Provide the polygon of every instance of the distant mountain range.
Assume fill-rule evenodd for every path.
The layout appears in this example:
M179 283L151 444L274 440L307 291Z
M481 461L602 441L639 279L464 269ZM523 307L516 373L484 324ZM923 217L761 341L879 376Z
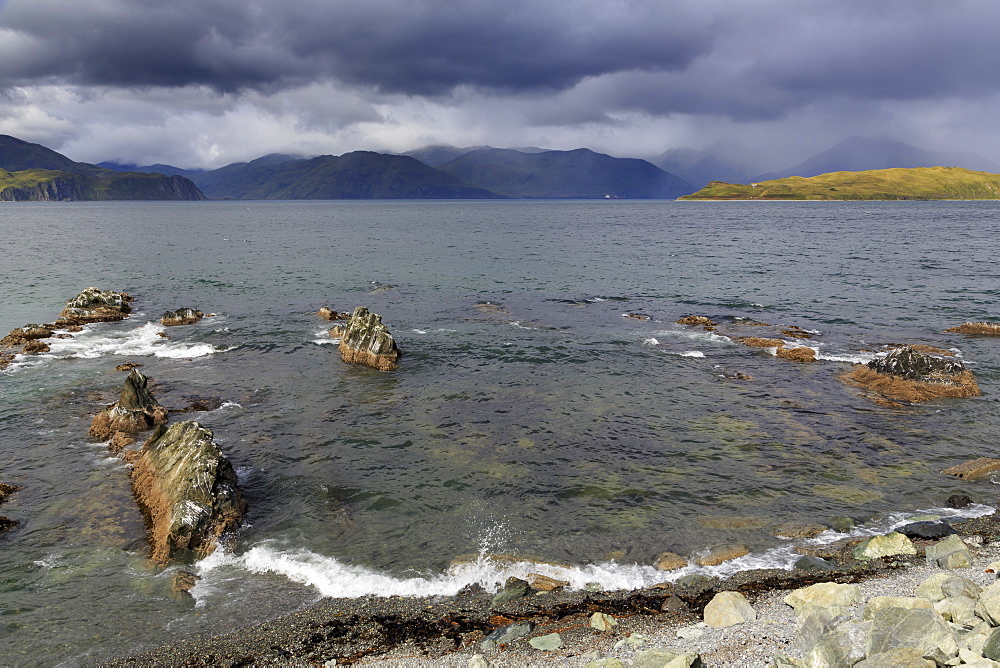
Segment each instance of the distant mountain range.
M31 143L6 135L0 135L0 201L129 200L194 200L205 199L203 193L189 180L182 176L105 169L91 164L74 162L65 156L38 144Z

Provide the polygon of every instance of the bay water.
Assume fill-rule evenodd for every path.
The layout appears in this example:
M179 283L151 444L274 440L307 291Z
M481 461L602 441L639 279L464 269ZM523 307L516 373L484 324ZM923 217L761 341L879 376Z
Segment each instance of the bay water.
M744 541L754 554L713 569L684 568L722 575L743 568L791 565L792 545L768 532L776 523L850 517L862 533L884 530L920 513L938 513L951 493L972 495L971 515L992 512L996 486L949 479L940 470L980 455L997 455L1000 340L944 333L964 321L997 319L1000 284L996 260L1000 205L992 202L406 202L19 203L0 206L0 334L23 324L53 322L66 301L88 285L133 294L134 314L122 322L90 325L70 339L52 340L50 353L21 357L0 375L0 481L20 487L0 511L21 524L0 538L0 665L88 665L190 634L214 634L293 611L323 596L447 595L474 581L495 588L509 576L543 571L579 587L634 588L678 577L651 567L661 551L692 555L716 543ZM251 510L237 538L200 563L159 569L148 563L143 518L131 497L127 466L86 435L92 415L116 398L125 376L113 367L127 361L140 363L159 401L170 409L209 408L172 416L208 426L237 471ZM887 343L923 343L954 350L975 374L985 396L899 408L877 406L837 377ZM343 312L362 304L382 316L404 354L398 371L386 373L343 363L316 310L324 304ZM811 330L819 361L795 364L676 320L694 313L728 324L762 322ZM216 314L192 326L163 329L159 314L185 305ZM170 578L181 567L201 577L188 599L171 593Z

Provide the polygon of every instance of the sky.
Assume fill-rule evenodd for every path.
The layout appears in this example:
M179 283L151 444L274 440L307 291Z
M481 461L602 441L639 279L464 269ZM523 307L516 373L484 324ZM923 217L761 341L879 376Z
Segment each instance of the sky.
M572 148L585 147L622 157L651 157L673 148L736 150L763 169L787 167L850 136L885 136L933 150L970 150L1000 161L1000 2L989 0L367 0L0 0L0 132L45 145L78 160L213 168L275 152L312 155L368 150L400 152L428 145Z

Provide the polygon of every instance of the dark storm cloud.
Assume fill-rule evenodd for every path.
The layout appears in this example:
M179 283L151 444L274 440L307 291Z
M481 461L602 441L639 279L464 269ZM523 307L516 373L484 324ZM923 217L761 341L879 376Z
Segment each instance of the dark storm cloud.
M7 31L3 77L8 85L43 80L74 84L116 86L166 86L207 85L221 91L278 88L314 80L332 79L395 93L439 96L461 86L513 91L569 88L586 77L628 70L663 71L681 69L711 47L711 20L680 7L668 9L658 2L563 2L458 0L341 2L313 0L173 0L12 0L0 17Z

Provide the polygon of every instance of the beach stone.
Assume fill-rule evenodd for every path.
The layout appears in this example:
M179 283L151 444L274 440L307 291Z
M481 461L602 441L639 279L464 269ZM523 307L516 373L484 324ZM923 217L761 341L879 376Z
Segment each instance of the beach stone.
M933 610L893 608L882 609L874 618L868 645L868 656L900 647L915 647L923 651L923 656L943 664L958 654L959 647L953 631L943 619Z
M975 611L977 616L991 624L991 626L1000 626L1000 581L996 581L984 588L979 596Z
M773 651L771 667L774 668L803 668L803 662L795 658L789 656L779 651Z
M567 581L559 580L543 575L535 573L529 573L526 577L529 584L532 589L538 591L553 591L567 586L571 583Z
M688 608L687 604L677 596L667 596L663 601L660 607L661 612L675 612L686 611Z
M700 662L699 654L681 649L669 648L653 648L636 652L632 664L634 668L688 668Z
M619 649L623 647L637 647L645 644L647 637L645 634L639 633L632 633L631 635L615 643L614 648Z
M928 564L935 565L941 568L951 569L960 568L966 568L972 565L973 558L966 545L958 535L953 534L942 540L925 548L925 553Z
M818 643L820 639L842 624L852 620L854 614L847 608L836 606L824 608L810 608L798 617L796 634L792 645L801 652L807 653Z
M527 581L514 577L510 577L506 582L504 588L497 593L493 598L489 607L496 607L510 601L529 596L534 592Z
M915 647L900 647L888 651L871 655L866 659L856 664L854 668L934 668L936 665L934 661L924 658L922 650Z
M469 660L467 664L468 668L492 668L493 664L486 659L482 654L474 654Z
M794 609L799 616L804 612L820 608L829 608L834 607L845 608L855 604L859 599L860 591L857 585L851 584L820 583L796 590L784 597L783 601Z
M958 596L966 596L973 599L978 599L983 589L970 580L952 573L935 573L924 580L915 590L914 594L919 597L925 598L933 602L937 602L949 597Z
M524 622L514 623L496 629L486 636L479 644L480 649L484 652L491 653L496 650L498 645L503 644L508 644L530 633L534 628L534 624L528 620Z
M1000 628L998 628L993 630L987 638L981 649L980 654L984 657L996 661L1000 661Z
M609 631L619 624L617 620L613 617L604 613L596 612L590 617L590 626L599 631Z
M677 585L683 587L695 587L706 584L712 581L715 578L698 573L693 573L679 578L676 582Z
M869 599L865 605L863 612L863 619L868 620L873 619L876 614L881 610L892 607L908 609L934 609L933 604L929 600L919 597L883 596L877 596Z
M675 570L686 567L688 564L687 560L678 554L671 552L664 552L657 556L655 566L658 570L665 571Z
M222 535L239 527L248 506L238 487L235 471L214 441L212 432L193 421L175 423L168 428L160 425L142 447L131 472L133 494L151 525L152 560L161 563L177 558L205 557L215 550Z
M725 591L717 593L704 609L704 620L707 625L714 628L725 628L756 620L757 616L755 611L743 594L731 591Z
M949 496L946 503L948 508L959 509L965 508L971 504L972 500L969 496L957 494Z
M910 523L897 528L896 531L912 539L936 539L945 537L956 533L955 529L947 522L933 521L921 521Z
M183 307L173 311L164 312L161 316L160 321L161 326L178 326L198 323L205 315L199 310L188 307Z
M733 543L715 546L709 549L697 559L697 563L702 566L715 566L720 564L746 555L750 553L749 547L741 543Z
M590 661L584 665L584 668L625 668L625 665L622 660L614 657L607 657Z
M842 666L850 666L865 658L867 650L868 634L872 626L872 622L861 622L854 620L849 620L838 625L819 638L815 645L810 649L805 658L805 665L811 668L838 668Z
M893 532L882 536L873 536L865 540L854 549L852 553L857 560L871 560L887 556L904 555L914 555L918 552L912 542L905 536L897 532Z
M783 523L775 527L771 532L775 536L779 537L796 539L801 538L813 538L825 532L828 528L822 524L792 521Z
M704 635L709 627L707 623L701 622L690 626L678 628L676 632L678 638L685 640L696 640Z
M975 612L976 600L965 596L953 596L941 600L933 604L933 609L947 621L956 623L960 623L976 619Z
M835 570L835 566L822 558L806 555L798 559L794 564L793 568L797 570L812 571L826 571Z
M555 651L563 646L561 637L557 632L529 639L529 644L536 649L543 651Z
M365 307L357 306L340 337L339 350L345 362L369 366L379 370L386 371L397 368L400 352L393 337L386 326L382 323L381 316L369 312Z

